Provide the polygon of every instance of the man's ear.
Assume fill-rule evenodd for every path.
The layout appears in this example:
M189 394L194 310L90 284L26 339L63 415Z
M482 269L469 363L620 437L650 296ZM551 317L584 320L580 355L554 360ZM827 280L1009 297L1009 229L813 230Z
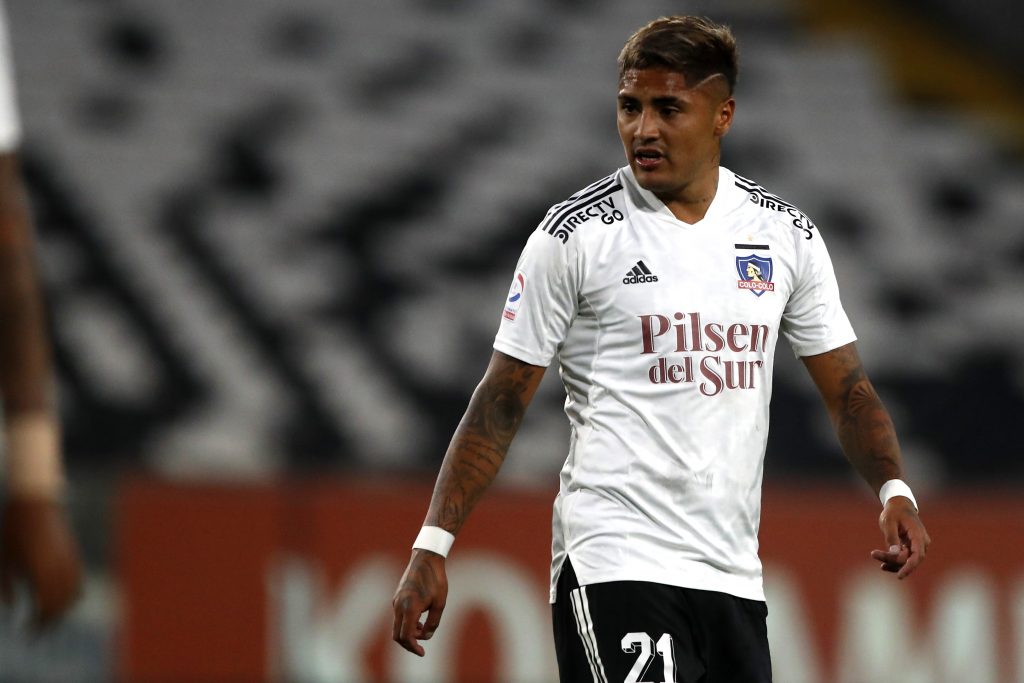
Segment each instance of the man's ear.
M719 104L716 116L714 132L716 136L721 137L725 135L730 129L733 119L735 111L735 101L733 97L729 97Z

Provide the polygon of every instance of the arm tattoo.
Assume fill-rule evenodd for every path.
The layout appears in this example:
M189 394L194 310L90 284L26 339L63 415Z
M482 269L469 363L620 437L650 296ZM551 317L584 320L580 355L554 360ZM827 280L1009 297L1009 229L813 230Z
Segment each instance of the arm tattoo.
M497 474L509 447L522 421L526 407L544 369L509 358L500 358L477 388L449 447L436 484L427 518L429 524L438 526L457 534L470 511Z
M901 472L899 448L894 426L890 417L866 375L854 349L844 347L834 352L841 378L842 393L836 416L836 427L839 440L845 454L866 479L877 488L888 479L900 478Z

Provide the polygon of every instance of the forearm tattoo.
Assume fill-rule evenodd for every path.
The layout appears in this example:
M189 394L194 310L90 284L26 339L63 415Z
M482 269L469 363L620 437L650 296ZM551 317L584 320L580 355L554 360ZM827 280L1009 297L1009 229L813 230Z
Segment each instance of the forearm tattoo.
M495 477L524 416L526 407L543 369L508 358L500 358L475 391L468 408L451 442L438 478L427 519L429 523L457 534L469 512Z
M842 400L837 413L837 434L842 447L847 456L868 480L877 486L890 479L901 477L899 447L892 420L866 375L855 350L845 347L835 351L841 372Z

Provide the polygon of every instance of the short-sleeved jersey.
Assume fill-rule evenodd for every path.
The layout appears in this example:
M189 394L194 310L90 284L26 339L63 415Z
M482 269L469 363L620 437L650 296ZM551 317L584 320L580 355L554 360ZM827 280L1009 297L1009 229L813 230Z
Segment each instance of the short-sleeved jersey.
M717 193L704 218L693 225L678 220L663 202L639 186L627 166L551 208L522 251L493 348L528 363L547 367L557 355L567 398L564 409L571 423L571 438L553 514L552 599L561 563L568 553L581 585L631 579L721 592L763 601L758 541L763 460L767 440L774 351L781 331L799 357L823 353L856 339L841 303L832 265L817 228L801 211L752 182L721 167Z
M4 5L0 1L0 152L6 152L14 150L20 142L21 130L15 94L14 75L6 14Z

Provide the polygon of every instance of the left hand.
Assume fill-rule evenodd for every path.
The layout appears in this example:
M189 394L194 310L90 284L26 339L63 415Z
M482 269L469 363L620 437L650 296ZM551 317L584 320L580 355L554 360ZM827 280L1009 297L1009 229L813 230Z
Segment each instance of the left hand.
M8 499L2 513L0 532L0 598L5 603L11 603L14 580L23 580L28 583L33 599L33 629L42 630L52 625L67 612L80 594L81 568L78 550L72 535L65 512L59 503L40 498L12 498Z
M885 571L896 573L898 578L902 580L911 574L924 560L931 540L913 505L909 499L903 496L895 496L888 500L879 519L879 524L889 550L874 550L870 553L872 558L882 563L880 568Z

